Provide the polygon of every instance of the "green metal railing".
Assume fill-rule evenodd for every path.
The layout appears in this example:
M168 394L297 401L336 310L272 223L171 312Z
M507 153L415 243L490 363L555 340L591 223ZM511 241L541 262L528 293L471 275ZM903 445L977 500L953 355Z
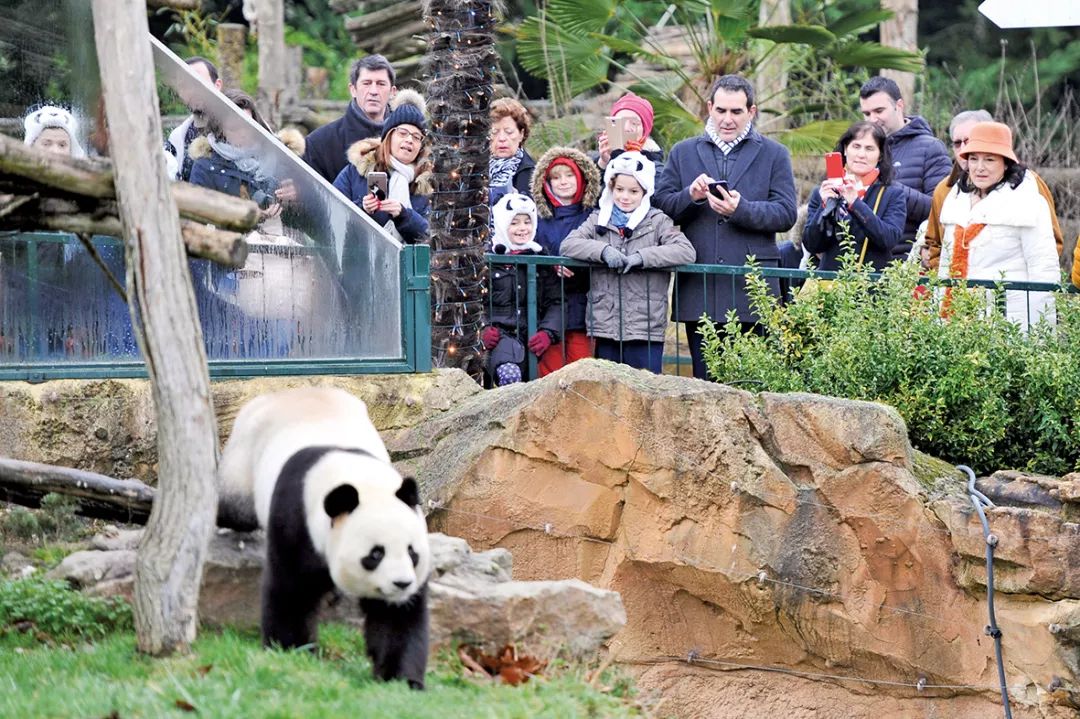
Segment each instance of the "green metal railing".
M537 303L538 268L560 266L578 269L590 272L596 270L609 271L599 265L557 256L489 254L485 256L489 265L523 265L525 269L527 294L527 337L531 337L538 328ZM711 277L738 277L752 274L783 280L804 280L812 278L830 280L840 278L840 273L833 271L809 271L800 269L743 265L723 265L693 264L669 268L674 277L692 275L701 276L703 284ZM941 286L983 287L995 291L998 304L1003 305L1007 291L1038 292L1059 292L1080 293L1080 289L1068 284L1034 282L968 279L964 280L932 280L928 277L921 277L918 282L923 285L933 281ZM673 326L675 339L674 354L665 354L663 361L665 367L674 365L677 373L690 366L690 356L682 351L680 328ZM526 351L528 378L538 377L537 357ZM671 310L678 314L678 295L673 291ZM734 304L737 283L731 282L731 299ZM881 273L867 273L870 279L877 282L881 277ZM1028 303L1029 324L1038 319L1030 316L1030 303Z
M146 377L143 361L133 351L117 357L98 357L87 360L60 360L41 351L50 341L45 338L42 317L43 291L64 292L64 287L50 284L38 262L38 251L25 252L25 264L17 268L11 266L9 252L7 267L0 263L0 380L18 380L36 382L54 379L92 379ZM429 277L430 249L425 245L405 245L400 254L400 271L401 349L399 355L378 358L318 357L275 359L212 359L209 363L210 376L217 378L280 375L409 373L431 371L430 281ZM69 235L52 233L20 233L17 240L28 247L78 245L79 241ZM25 316L13 317L12 307L3 308L5 294L18 291L11 282L15 270L25 274L25 287L34 287L25 296ZM4 349L21 340L27 357L24 361L10 360ZM121 248L119 241L114 238L95 238L95 242ZM21 338L11 337L11 329L16 322ZM5 319L8 335L4 338Z

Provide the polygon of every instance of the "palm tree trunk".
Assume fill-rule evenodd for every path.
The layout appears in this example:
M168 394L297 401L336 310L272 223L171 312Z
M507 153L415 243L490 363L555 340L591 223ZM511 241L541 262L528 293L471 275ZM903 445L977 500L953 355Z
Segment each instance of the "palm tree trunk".
M433 365L461 368L478 380L482 375L482 348L479 337L486 305L487 269L484 258L484 244L487 237L489 210L487 202L489 108L492 97L492 67L499 61L494 47L492 0L425 0L424 16L431 29L424 67L434 142L435 186L430 216L432 253L431 272Z
M763 131L784 129L786 125L785 108L785 97L788 80L783 47L772 50L767 58L758 64L755 74L756 92L760 103L771 110L775 110L777 114L763 115L759 112L758 118ZM791 8L791 0L762 0L759 13L759 26L779 26L790 25L792 21Z
M880 28L882 45L915 52L918 51L917 37L918 21L918 0L881 0L881 9L894 11L894 17L881 23ZM908 114L915 114L915 74L893 70L883 70L880 74L896 81L901 91Z

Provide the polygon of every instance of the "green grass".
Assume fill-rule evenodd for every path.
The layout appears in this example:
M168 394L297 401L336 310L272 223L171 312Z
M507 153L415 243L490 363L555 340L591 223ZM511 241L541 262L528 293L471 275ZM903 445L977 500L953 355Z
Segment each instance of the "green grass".
M137 653L132 632L114 633L91 643L41 644L28 648L12 634L0 637L0 717L122 717L294 717L313 718L370 717L462 719L526 717L628 717L641 715L625 698L602 693L583 680L584 669L564 666L549 671L549 676L514 687L467 679L457 659L446 654L429 664L426 692L413 692L403 682L376 682L372 677L359 632L343 626L322 626L319 654L263 650L256 635L232 630L202 632L190 655L156 660Z

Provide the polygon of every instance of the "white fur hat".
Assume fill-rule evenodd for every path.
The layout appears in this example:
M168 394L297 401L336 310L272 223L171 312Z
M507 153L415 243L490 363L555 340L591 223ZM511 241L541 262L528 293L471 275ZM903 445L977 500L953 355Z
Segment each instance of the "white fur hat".
M77 135L78 129L78 123L74 116L68 111L60 107L52 105L44 105L28 114L24 119L24 143L31 147L45 128L58 128L64 130L69 136L73 157L80 158L85 157L86 153L79 142Z
M604 188L599 203L598 226L606 226L610 220L614 203L611 185L613 178L617 175L631 175L644 190L644 196L640 205L630 215L626 227L631 230L635 229L648 212L651 206L650 199L654 192L655 180L655 164L640 152L633 151L620 153L608 163L604 176Z
M523 194L515 193L509 193L500 198L492 209L494 236L492 244L492 251L499 254L505 253L512 247L516 249L531 249L536 252L542 252L542 248L535 240L537 221L537 210L535 202L529 197ZM510 241L508 233L510 225L514 217L520 214L525 214L530 216L532 220L533 234L528 244L524 246L513 246Z

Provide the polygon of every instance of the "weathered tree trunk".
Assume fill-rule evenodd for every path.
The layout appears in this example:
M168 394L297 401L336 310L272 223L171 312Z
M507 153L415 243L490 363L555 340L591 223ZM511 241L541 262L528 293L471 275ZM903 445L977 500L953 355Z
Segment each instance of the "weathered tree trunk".
M111 144L125 242L128 292L133 323L152 385L157 419L160 488L135 565L134 610L138 649L156 655L187 650L196 636L198 595L209 539L214 528L217 500L215 475L217 447L216 422L211 402L207 363L173 201L160 148L162 134L144 0L93 0L94 33L110 136L119 140Z
M216 32L218 43L218 55L220 76L224 88L240 88L242 83L244 58L246 48L247 26L241 23L222 23L217 26Z
M918 0L881 0L882 9L891 10L895 13L893 18L881 23L880 28L882 45L917 52ZM893 70L882 70L880 74L896 81L901 91L908 114L915 114L915 74Z
M770 52L767 58L758 64L755 72L756 92L759 99L758 104L777 111L776 115L766 115L759 112L758 117L762 130L778 130L786 127L786 119L783 115L785 108L785 97L788 79L784 64L783 47L777 47ZM759 26L777 26L790 25L792 21L790 0L762 0L759 13Z
M284 35L284 17L283 0L256 0L259 67L259 79L257 101L260 113L275 130L281 126L282 110L291 103L287 95L285 62L286 58Z

